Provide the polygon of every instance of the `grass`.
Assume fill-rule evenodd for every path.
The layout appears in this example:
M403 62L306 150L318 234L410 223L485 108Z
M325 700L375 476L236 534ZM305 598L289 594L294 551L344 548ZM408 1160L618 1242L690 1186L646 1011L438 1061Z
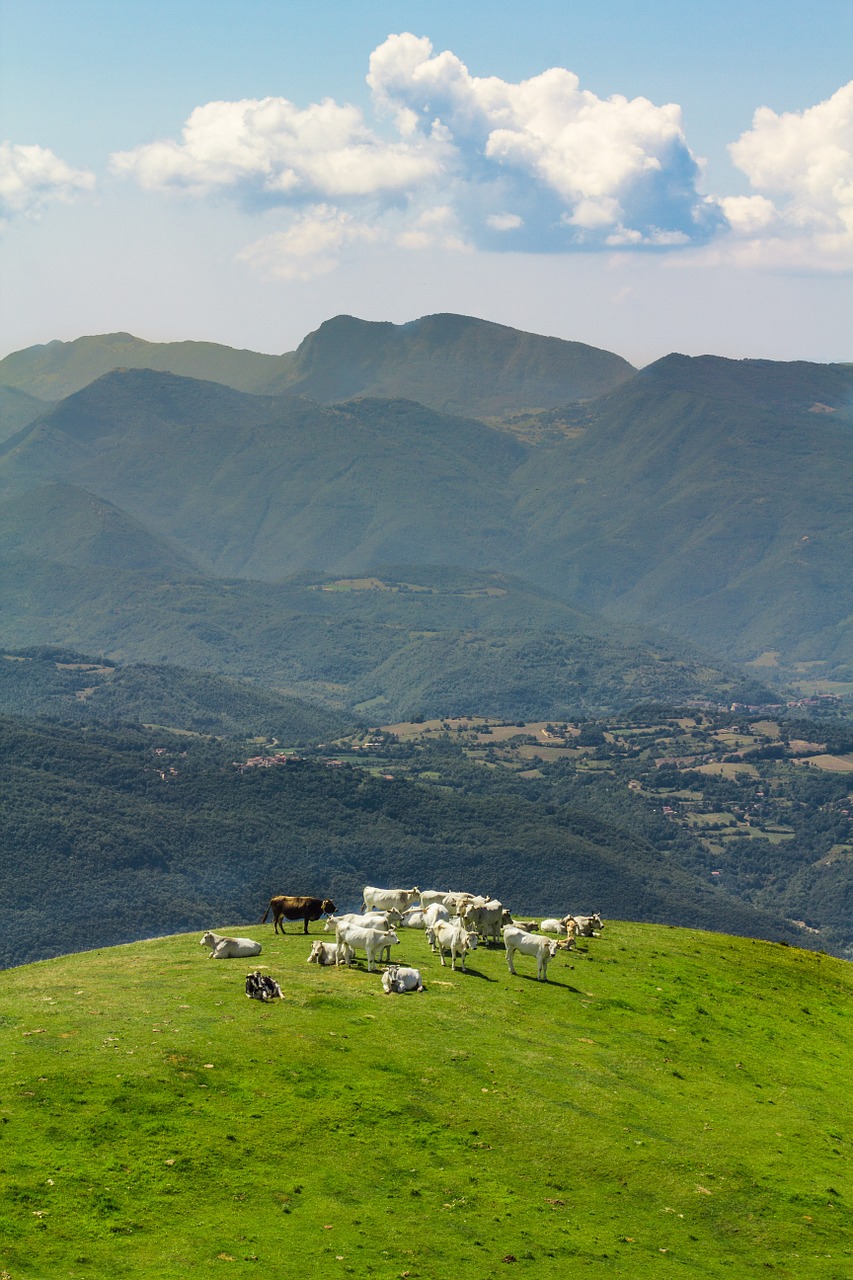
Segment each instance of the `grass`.
M548 985L533 981L531 960L511 979L501 949L478 949L466 974L439 968L419 933L404 933L398 959L418 964L427 986L425 995L385 998L377 974L306 966L309 943L299 936L274 937L269 926L239 928L264 942L263 958L286 997L270 1007L244 999L245 962L211 962L195 933L55 959L0 974L0 1275L41 1280L202 1276L484 1279L516 1275L606 1277L779 1277L844 1280L853 1272L849 1084L853 1026L853 966L824 955L751 940L615 921L577 953L553 960Z

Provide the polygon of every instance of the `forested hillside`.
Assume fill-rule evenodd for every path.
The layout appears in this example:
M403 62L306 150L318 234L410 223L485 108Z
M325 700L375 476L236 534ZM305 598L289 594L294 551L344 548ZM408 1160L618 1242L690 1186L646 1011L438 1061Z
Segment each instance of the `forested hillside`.
M521 794L494 792L459 794L320 760L293 760L269 769L236 769L228 745L153 730L49 727L6 717L0 723L0 743L9 767L0 802L3 848L16 850L6 874L2 938L3 965L185 929L215 927L226 921L260 919L271 895L283 892L331 896L341 910L357 908L364 883L465 887L499 896L511 908L544 913L600 909L606 916L674 923L800 942L800 931L773 914L747 906L684 870L647 840L575 807L544 805Z

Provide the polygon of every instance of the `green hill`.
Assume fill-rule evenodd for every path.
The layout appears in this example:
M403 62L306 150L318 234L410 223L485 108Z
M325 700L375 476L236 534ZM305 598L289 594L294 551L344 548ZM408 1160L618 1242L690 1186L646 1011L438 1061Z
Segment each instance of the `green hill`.
M509 976L501 949L475 951L467 975L439 967L420 934L408 935L394 953L421 968L427 990L420 996L383 998L378 975L306 965L309 942L244 923L235 930L263 941L262 961L283 987L284 1000L267 1006L244 998L245 961L212 962L197 942L201 932L56 959L2 974L0 1010L3 1159L0 1168L0 1264L15 1280L72 1274L82 1279L276 1274L296 1280L329 1274L438 1280L523 1274L557 1279L573 1268L597 1280L616 1275L652 1280L664 1275L844 1280L853 1263L846 1065L853 1049L853 968L826 956L718 935L607 921L603 936L552 962L547 985L532 980L529 960Z
M27 426L50 407L43 400L12 387L0 385L0 444Z
M80 390L94 380L116 369L152 369L203 380L213 380L242 390L255 391L257 383L275 377L282 370L282 357L235 349L215 343L195 342L151 343L127 333L85 336L69 342L54 341L17 351L0 360L0 385L21 390L45 400L60 400Z
M189 732L234 738L274 740L292 747L337 737L353 728L351 719L316 705L238 680L169 665L126 664L50 647L0 654L0 709L3 713L52 718L64 722L141 723Z
M296 352L276 357L203 342L150 343L124 333L84 337L71 342L53 342L16 352L0 361L0 384L49 400L61 400L113 370L145 368L223 384L244 391L263 393L299 392L325 404L358 396L413 399L437 410L465 416L504 416L524 410L548 408L603 394L634 374L632 366L616 355L579 343L531 334L470 317L445 314L425 317L403 325L362 321L350 316L335 317L307 336Z
M290 367L263 390L293 390L326 404L361 396L411 399L445 413L482 418L502 418L525 411L550 408L599 396L634 376L634 368L618 356L581 343L529 334L501 325L458 315L438 314L400 325L363 321L350 316L337 316L308 336L293 355Z

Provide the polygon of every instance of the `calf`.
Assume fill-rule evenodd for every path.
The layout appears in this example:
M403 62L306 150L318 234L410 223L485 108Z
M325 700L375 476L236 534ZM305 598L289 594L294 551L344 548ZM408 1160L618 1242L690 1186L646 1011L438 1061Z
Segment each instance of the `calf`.
M503 930L508 970L511 974L516 975L513 960L516 952L535 957L537 962L537 980L547 981L547 967L549 962L555 955L558 948L558 941L543 937L538 937L518 928L508 927Z

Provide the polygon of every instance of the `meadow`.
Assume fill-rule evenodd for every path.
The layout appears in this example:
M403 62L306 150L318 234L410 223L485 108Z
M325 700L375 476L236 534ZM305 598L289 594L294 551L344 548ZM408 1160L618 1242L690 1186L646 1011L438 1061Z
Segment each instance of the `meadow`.
M603 934L552 960L548 984L535 982L532 960L518 960L518 977L509 976L502 947L477 949L464 973L441 967L418 932L405 932L393 958L419 966L427 989L422 995L384 997L378 973L306 965L311 941L293 932L277 938L269 925L222 928L262 940L262 962L283 987L284 999L267 1005L245 999L244 980L252 961L211 961L196 932L56 958L0 973L0 1275L5 1280L134 1280L138 1277L334 1277L490 1280L504 1276L744 1277L846 1280L853 1271L850 1077L853 1043L853 966L839 959L773 943L648 924L606 922Z

